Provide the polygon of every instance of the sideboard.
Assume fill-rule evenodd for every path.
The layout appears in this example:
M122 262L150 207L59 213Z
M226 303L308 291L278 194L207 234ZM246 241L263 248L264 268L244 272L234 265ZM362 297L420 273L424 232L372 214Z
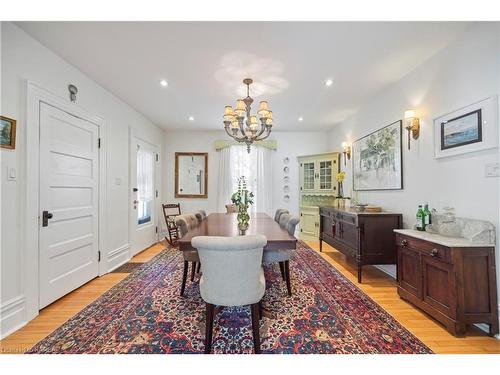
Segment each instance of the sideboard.
M402 217L401 213L379 212L375 213L367 212L359 212L350 208L338 208L331 206L320 206L320 251L322 251L323 241L330 245L347 256L353 258L357 264L357 279L360 284L362 280L362 265L396 264L396 246L394 242L394 229L402 228Z
M444 325L448 331L455 335L461 335L465 333L467 324L484 323L489 324L489 334L494 335L499 333L499 328L495 263L495 250L493 246L477 245L464 238L449 238L434 234L406 229L397 231L395 240L398 250L398 293L400 297L421 309Z

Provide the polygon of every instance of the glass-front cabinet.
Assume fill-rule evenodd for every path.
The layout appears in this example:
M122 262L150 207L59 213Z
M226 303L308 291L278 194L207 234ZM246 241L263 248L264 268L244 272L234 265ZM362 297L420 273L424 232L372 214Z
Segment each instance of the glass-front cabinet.
M334 152L320 154L303 156L298 157L300 172L300 189L299 193L300 199L300 239L314 240L319 238L319 205L334 205L337 194L338 185L336 177L339 171L339 153Z
M338 172L338 153L331 154L323 154L315 156L314 155L299 158L300 171L301 193L336 193L337 189L336 176Z

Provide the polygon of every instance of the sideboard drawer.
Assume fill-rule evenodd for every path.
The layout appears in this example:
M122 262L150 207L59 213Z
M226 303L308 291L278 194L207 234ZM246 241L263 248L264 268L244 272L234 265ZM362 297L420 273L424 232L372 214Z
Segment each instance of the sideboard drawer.
M407 247L418 251L422 254L441 260L448 263L451 263L451 256L449 248L435 243L411 237L398 234L396 237L396 245L400 247Z

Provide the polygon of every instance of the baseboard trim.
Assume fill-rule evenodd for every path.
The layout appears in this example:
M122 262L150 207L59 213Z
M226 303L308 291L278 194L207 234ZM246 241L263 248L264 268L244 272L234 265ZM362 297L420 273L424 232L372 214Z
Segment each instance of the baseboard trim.
M20 328L26 324L26 301L24 296L20 296L10 299L0 306L0 340L6 337Z
M127 243L119 247L108 252L106 257L107 267L107 272L110 272L115 269L119 267L127 262L131 259L130 254L130 245L131 244Z

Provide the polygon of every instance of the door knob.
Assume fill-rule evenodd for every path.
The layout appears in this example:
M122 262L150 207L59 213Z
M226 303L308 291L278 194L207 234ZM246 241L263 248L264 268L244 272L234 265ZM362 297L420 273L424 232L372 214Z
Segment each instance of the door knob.
M438 256L438 249L435 248L431 250L430 255L430 256L435 257L437 254Z
M48 220L53 218L53 214L51 212L47 211L43 211L42 214L42 227L47 227L48 225Z
M405 239L404 238L401 242L401 246L408 246L408 241Z

